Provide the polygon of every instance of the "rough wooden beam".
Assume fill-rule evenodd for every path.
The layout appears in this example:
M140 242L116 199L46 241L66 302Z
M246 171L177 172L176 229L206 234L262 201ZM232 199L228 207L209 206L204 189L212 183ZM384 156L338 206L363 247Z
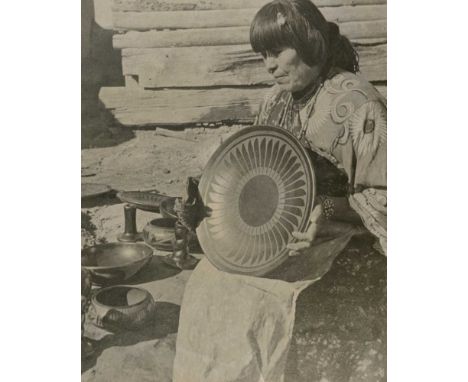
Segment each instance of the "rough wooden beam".
M387 41L386 37L380 37L376 38L366 38L356 39L352 40L352 43L356 46L373 46L381 44L385 44L388 42Z
M259 8L271 0L113 0L112 10L117 11L168 11L191 10L202 10L225 9ZM363 5L386 4L386 0L315 0L313 3L319 7L329 6L358 5Z
M180 29L203 28L231 27L234 26L249 26L257 10L255 9L240 9L236 10L219 10L197 11L178 11L156 12L114 12L113 17L114 29L119 30L140 30L163 29Z
M387 97L387 85L376 85L375 87L386 99Z
M264 67L260 56L251 51L250 45L236 45L196 47L144 49L122 49L122 65L123 73L137 75L139 79L140 86L154 88L158 87L217 86L242 85L266 85L271 83L271 79Z
M125 87L132 90L139 89L140 87L138 80L138 77L134 75L125 75L124 73L125 79Z
M232 27L230 28L221 28L199 29L168 31L148 31L144 32L132 31L122 34L117 34L113 36L113 45L115 49L132 48L154 48L163 47L198 46L230 45L246 43L246 39L249 35L249 27Z
M230 88L208 89L174 89L152 90L131 90L124 87L103 87L99 93L99 99L120 123L126 126L146 126L190 124L207 122L211 123L232 121L241 122L252 122L265 95L267 88ZM386 85L375 86L386 97Z
M177 29L206 28L241 26L250 26L251 22L258 10L257 8L251 8L247 9L238 9L197 11L178 11L156 12L113 12L113 21L114 29L123 30ZM363 6L324 7L321 10L327 20L339 23L345 22L356 21L386 20L386 5L366 5Z
M268 85L273 83L272 79L265 69L260 55L253 52L248 44L211 47L160 48L148 49L122 49L122 64L123 74L137 76L140 87L150 88L167 87L185 87L257 85ZM366 78L371 81L386 81L386 44L376 46L367 46L357 47L360 58L361 71Z
M115 49L132 48L147 48L170 47L196 46L232 45L249 43L249 27L235 27L213 28L194 29L167 31L157 31L153 30L144 32L132 31L122 34L116 34L113 38L113 45ZM380 20L378 21L344 22L340 26L341 33L348 37L353 41L358 41L361 39L374 39L379 38L386 39L386 20Z
M120 123L129 126L186 124L203 122L242 121L251 122L258 111L259 106L265 94L265 88L248 88L244 89L234 88L206 89L181 89L147 90L135 91L120 87L102 87L99 93L99 99Z

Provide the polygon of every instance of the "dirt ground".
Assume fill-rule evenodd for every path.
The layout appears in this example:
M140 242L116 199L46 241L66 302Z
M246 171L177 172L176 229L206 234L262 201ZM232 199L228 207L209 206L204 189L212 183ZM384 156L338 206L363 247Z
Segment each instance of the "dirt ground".
M354 239L337 259L329 273L321 280L304 291L298 299L294 335L287 366L286 381L293 382L319 381L323 382L360 381L382 381L386 379L386 259L372 248L372 238ZM215 128L196 126L176 131L162 128L132 131L121 127L112 127L97 113L87 110L82 146L82 183L95 183L108 185L114 190L155 190L173 196L183 195L186 176L199 174L211 154L223 139L243 126L222 126ZM179 312L185 284L190 276L190 271L179 271L162 264L159 256L164 253L157 253L150 265L127 283L148 289L157 303L156 317L153 324L137 332L110 333L93 325L93 310L89 311L85 334L92 339L97 355L82 361L82 381L133 381L137 382L156 381L171 381ZM102 242L114 242L124 226L123 203L112 193L82 201L82 247ZM137 227L140 232L148 221L158 216L154 213L137 211Z

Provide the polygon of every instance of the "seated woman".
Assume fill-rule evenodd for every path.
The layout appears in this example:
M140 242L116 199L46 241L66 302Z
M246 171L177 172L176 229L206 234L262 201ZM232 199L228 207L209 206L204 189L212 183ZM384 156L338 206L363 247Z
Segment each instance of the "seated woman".
M262 54L266 68L277 82L266 95L255 124L278 126L293 133L310 152L316 170L318 199L312 213L310 228L304 233L292 233L300 242L288 244L293 258L272 275L262 278L230 274L217 270L207 260L202 260L193 273L186 287L181 311L174 368L174 382L194 381L282 381L294 323L295 305L298 294L327 272L336 256L342 251L353 235L367 229L378 239L380 251L386 253L386 104L384 99L370 83L358 76L358 57L348 39L341 35L336 24L327 22L318 9L308 0L275 0L261 8L252 22L250 36L253 50Z
M314 154L314 163L317 167L319 197L323 215L328 218L363 221L364 225L379 239L383 251L386 252L386 101L371 84L355 74L358 70L358 57L349 40L340 34L336 24L327 22L317 8L309 0L297 1L275 1L262 8L255 17L251 27L251 43L254 51L262 54L267 70L274 76L276 84L266 98L256 119L256 124L278 126L287 129L299 138Z

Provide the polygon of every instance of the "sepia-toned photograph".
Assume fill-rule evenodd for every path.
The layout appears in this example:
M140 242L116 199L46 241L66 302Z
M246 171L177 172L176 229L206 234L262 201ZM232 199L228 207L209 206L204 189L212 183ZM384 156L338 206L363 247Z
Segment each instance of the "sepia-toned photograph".
M81 382L387 382L387 0L81 0Z

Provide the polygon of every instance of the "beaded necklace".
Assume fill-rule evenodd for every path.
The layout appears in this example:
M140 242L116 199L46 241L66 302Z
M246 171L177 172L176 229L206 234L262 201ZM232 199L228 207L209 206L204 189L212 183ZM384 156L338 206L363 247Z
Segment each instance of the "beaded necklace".
M304 121L301 120L300 115L300 110L296 110L299 115L300 125L300 130L298 131L291 126L285 126L285 128L293 134L300 142L303 146L315 152L324 157L334 164L337 165L337 160L329 153L322 150L317 147L310 142L306 138L305 140L305 135L309 126L309 121L313 113L319 96L321 92L325 85L326 78L324 79L322 78L321 82L316 88L315 92L310 100L306 104L304 107L307 107L306 113L306 117ZM293 107L293 98L290 92L287 106L285 110L289 109L290 111ZM302 99L307 97L305 95Z
M309 120L312 114L320 92L323 87L323 81L322 81L319 86L313 97L313 101L309 103L308 109L306 113L307 117L305 121L301 121L301 129L297 138L301 141L302 141L305 135L306 131L308 127Z

